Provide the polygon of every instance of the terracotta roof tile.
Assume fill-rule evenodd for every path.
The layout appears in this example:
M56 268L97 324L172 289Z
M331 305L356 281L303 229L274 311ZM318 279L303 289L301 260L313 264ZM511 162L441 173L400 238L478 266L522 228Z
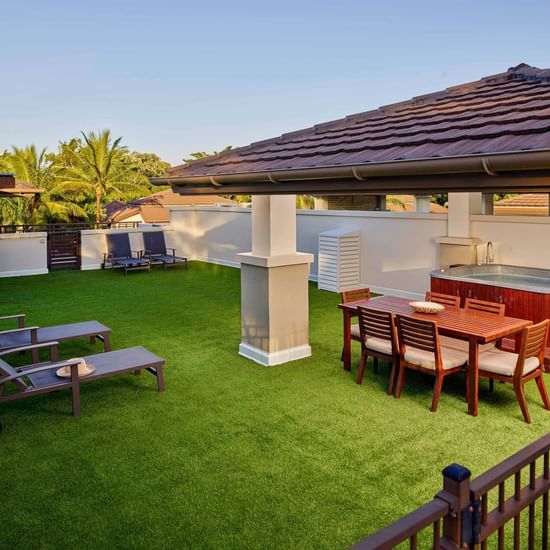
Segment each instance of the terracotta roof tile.
M508 198L503 199L495 203L495 206L502 207L520 207L518 206L527 207L548 207L549 203L549 198L548 194L523 194Z
M136 215L140 215L145 223L169 223L169 210L165 207L172 206L193 206L236 205L235 201L221 196L183 196L170 190L164 190L146 197L138 199L129 203L125 203L118 201L112 201L105 206L106 215L110 221L122 221Z
M203 159L169 169L168 174L172 176L196 176L367 163L411 159L432 158L485 153L513 152L537 149L550 149L550 69L540 69L521 64L506 71L477 81L350 116L254 143L216 156Z

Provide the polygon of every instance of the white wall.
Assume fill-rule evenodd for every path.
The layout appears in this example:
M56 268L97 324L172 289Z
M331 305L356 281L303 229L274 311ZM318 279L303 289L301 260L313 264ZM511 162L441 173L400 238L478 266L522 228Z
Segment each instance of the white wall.
M494 257L495 263L550 269L550 218L546 217L524 216L499 216L477 215L471 217L473 235L480 238L484 244L492 240L494 247ZM479 258L484 262L485 254L485 247L480 251Z
M361 240L360 277L361 283L375 291L411 296L424 293L429 287L429 272L438 267L437 249L434 243L436 237L447 234L447 214L332 211L304 211L298 212L298 250L315 254L315 261L311 267L310 278L317 280L317 258L318 236L320 232L338 228L359 230Z
M234 266L240 265L236 257L238 253L251 251L251 208L205 207L171 207L171 226L174 232L173 240L178 254L194 259Z
M0 277L8 277L26 275L32 275L48 273L47 264L47 233L42 232L0 234Z
M156 231L163 230L165 233L166 244L168 248L176 245L172 243L173 232L170 228L164 227L143 226L138 228L106 229L101 229L85 230L81 231L81 270L87 270L100 269L102 264L104 255L107 251L107 247L105 235L109 233L129 233L131 249L135 251L143 251L144 247L142 233L148 231Z
M408 296L422 294L429 286L429 272L439 266L436 255L435 237L446 235L447 227L447 214L332 211L314 211L302 210L297 213L297 251L314 254L315 260L311 267L310 279L317 280L317 254L319 233L336 228L357 229L361 234L361 282L375 290ZM178 251L191 258L229 265L238 266L237 253L251 251L251 210L242 208L230 208L172 207L171 212L171 226L174 230Z
M338 228L359 230L361 237L361 283L378 291L409 296L423 293L429 286L429 272L439 266L435 238L447 235L447 214L329 211L303 211L297 213L297 250L314 254L315 261L311 266L310 279L317 280L317 250L319 233ZM202 207L172 207L171 212L172 222L170 227L143 226L135 229L93 230L82 231L82 270L99 269L106 251L105 234L109 232L126 232L130 234L132 249L143 250L142 232L160 230L165 231L167 246L176 248L178 254L195 259L239 267L237 253L251 251L251 210L246 208ZM471 215L471 236L480 238L483 243L494 242L495 263L550 268L550 255L547 250L550 242L550 218ZM0 277L47 273L47 233L0 234ZM482 246L478 255L483 259L485 254Z

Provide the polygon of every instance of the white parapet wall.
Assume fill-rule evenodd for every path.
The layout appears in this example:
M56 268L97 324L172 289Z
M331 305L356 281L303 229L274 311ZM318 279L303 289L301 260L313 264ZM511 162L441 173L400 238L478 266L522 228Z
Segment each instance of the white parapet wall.
M514 216L492 215L475 215L471 217L472 234L481 240L480 249L478 256L479 261L485 262L486 243L491 241L493 245L495 263L550 269L550 217L542 216Z
M369 286L375 291L416 298L430 286L429 272L439 267L435 238L447 233L447 214L338 211L318 210L320 211L297 210L297 251L314 254L315 262L311 265L310 280L317 280L318 237L321 232L337 229L359 230L361 238L360 280L362 285ZM173 207L171 211L171 225L175 234L173 238L179 251L193 259L239 267L237 253L251 251L251 210L246 208Z
M318 238L320 233L336 229L358 230L360 234L360 284L381 292L413 297L420 295L430 286L429 272L439 267L438 248L436 238L447 235L447 214L337 211L320 210L316 211L299 210L297 214L297 250L315 255L310 270L310 280L317 280ZM251 251L251 210L247 208L205 207L173 207L171 211L171 225L162 227L142 226L132 229L82 230L82 270L100 269L106 249L105 233L128 232L133 250L144 250L142 232L164 230L167 246L176 248L178 254L197 260L240 267L238 253ZM550 217L470 215L471 236L480 239L478 258L483 262L485 254L484 243L493 242L495 263L545 268L550 269L550 256L546 250L546 243L550 242ZM6 277L47 273L47 234L42 232L0 234L0 277Z
M43 274L48 273L47 260L47 232L28 232L30 233L16 232L18 233L0 234L0 277L8 277Z
M171 221L170 225L174 232L173 239L178 254L182 254L192 259L236 267L241 266L236 254L252 251L251 234L251 208L221 207L170 207L171 215Z
M144 247L142 233L149 231L165 231L166 247L172 247L176 245L173 242L173 232L171 228L166 226L154 227L156 226L141 226L137 228L105 229L81 230L81 270L91 270L100 269L103 262L104 255L107 251L107 244L105 235L112 233L129 233L131 249L135 251L143 251Z

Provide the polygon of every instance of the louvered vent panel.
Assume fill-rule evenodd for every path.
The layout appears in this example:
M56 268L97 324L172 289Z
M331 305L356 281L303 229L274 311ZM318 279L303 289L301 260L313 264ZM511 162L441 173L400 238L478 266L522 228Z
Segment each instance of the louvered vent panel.
M353 289L359 287L360 277L360 231L345 229L337 229L319 234L318 273L318 288L335 292Z

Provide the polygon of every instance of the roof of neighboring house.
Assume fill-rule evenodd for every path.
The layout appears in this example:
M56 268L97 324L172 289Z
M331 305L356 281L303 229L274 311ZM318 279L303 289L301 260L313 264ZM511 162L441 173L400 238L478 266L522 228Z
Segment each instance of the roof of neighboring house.
M549 194L522 194L516 196L503 199L494 203L494 214L523 215L540 215L549 216Z
M388 195L386 199L395 199L399 202L396 204L390 200L386 202L386 209L393 212L414 212L416 209L416 203L414 195ZM447 208L436 203L430 202L430 213L446 213L448 212ZM403 209L399 203L402 203L405 208Z
M503 199L495 203L495 206L504 207L548 207L549 201L548 194L523 194Z
M130 203L124 203L120 201L112 201L105 206L106 215L110 221L122 221L136 215L140 215L145 223L169 223L169 210L165 207L172 206L204 206L227 205L236 205L235 201L221 196L192 197L188 196L183 196L170 190L164 190L149 196L135 200Z
M167 171L167 176L194 177L248 173L393 163L397 161L437 159L486 154L550 150L550 69L539 69L523 63L504 72L472 82L414 98L286 134L172 168Z
M23 196L39 194L42 190L30 183L16 178L11 174L0 174L0 196Z

